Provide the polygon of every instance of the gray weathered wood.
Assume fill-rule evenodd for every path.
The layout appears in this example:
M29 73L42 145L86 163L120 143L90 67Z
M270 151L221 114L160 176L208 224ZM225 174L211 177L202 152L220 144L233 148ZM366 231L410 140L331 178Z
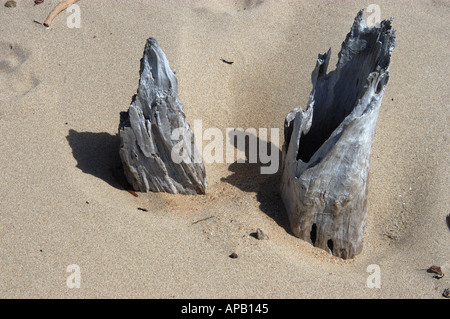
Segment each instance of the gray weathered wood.
M288 114L285 121L285 141L283 147L281 193L289 218L292 231L297 236L341 258L352 258L361 251L367 208L367 184L369 172L369 163L373 139L382 98L389 76L389 65L392 51L395 45L395 31L391 29L392 19L383 21L378 25L367 27L361 10L358 14L350 31L342 45L335 71L326 74L331 51L319 56L315 69L312 74L313 89L306 110L299 107Z
M202 159L195 147L193 133L186 119L184 109L178 98L177 80L170 68L167 58L154 38L149 38L146 44L143 57L141 61L139 87L127 112L121 112L119 131L121 141L120 155L124 168L125 176L135 190L145 192L149 191L188 194L204 194L207 186L205 170ZM181 161L173 155L180 154ZM172 134L175 132L182 132L179 134ZM173 152L178 147L179 151Z

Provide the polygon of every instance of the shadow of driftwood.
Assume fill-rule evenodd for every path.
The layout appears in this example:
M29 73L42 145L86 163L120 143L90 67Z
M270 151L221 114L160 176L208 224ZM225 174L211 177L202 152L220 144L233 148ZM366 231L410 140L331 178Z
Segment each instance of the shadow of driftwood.
M71 129L68 136L66 138L72 150L73 155L77 162L77 167L85 173L90 174L105 181L112 186L119 189L123 189L119 183L115 179L112 174L111 169L120 166L121 162L119 154L120 140L118 135L112 135L107 133L78 132Z
M292 234L286 212L282 202L279 190L281 173L280 171L281 155L281 150L270 142L261 141L263 143L267 143L267 154L273 161L277 156L278 170L272 174L261 174L261 168L269 165L271 163L265 164L261 163L259 153L260 149L260 139L255 135L241 131L234 131L230 133L230 141L237 150L245 151L245 163L241 163L235 162L230 165L229 169L233 174L221 180L237 187L243 191L248 192L255 192L257 200L260 204L260 209L282 227L290 234ZM250 140L257 145L258 154L256 163L249 163L249 142ZM244 146L245 150L237 141L240 139L245 141ZM270 150L276 150L276 154L270 154Z

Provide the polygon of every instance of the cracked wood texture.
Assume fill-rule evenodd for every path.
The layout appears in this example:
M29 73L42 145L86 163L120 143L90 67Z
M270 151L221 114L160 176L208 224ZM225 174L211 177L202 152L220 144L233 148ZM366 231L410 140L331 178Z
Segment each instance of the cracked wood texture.
M367 188L371 150L379 111L384 91L389 78L389 62L396 42L395 31L391 29L392 18L368 28L363 18L363 9L358 14L351 29L342 45L335 70L327 74L327 69L331 51L319 56L312 77L313 88L306 109L298 107L288 114L285 121L285 141L283 147L281 194L288 214L290 225L294 235L341 258L352 258L361 252L367 209Z
M205 169L203 161L195 147L193 133L186 119L184 109L178 98L177 78L170 68L166 56L154 38L148 38L140 67L140 79L137 93L134 97L128 111L120 114L119 134L121 142L120 149L120 155L124 168L125 176L134 189L143 192L149 191L188 194L205 194L207 185Z

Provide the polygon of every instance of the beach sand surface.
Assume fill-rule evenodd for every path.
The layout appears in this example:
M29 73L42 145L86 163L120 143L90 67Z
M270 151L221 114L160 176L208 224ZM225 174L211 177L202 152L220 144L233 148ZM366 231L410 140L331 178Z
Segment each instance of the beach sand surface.
M226 128L280 129L279 148L283 142L284 117L296 106L305 107L312 87L311 76L318 54L332 49L329 71L334 69L338 53L358 11L374 1L211 1L137 1L79 1L81 28L68 28L67 21L71 13L61 12L48 29L32 20L43 22L58 0L46 0L36 7L32 1L18 0L16 8L6 8L1 0L0 15L0 298L442 298L443 289L450 287L449 275L437 280L425 270L432 265L440 266L444 273L450 274L450 232L444 218L449 214L449 32L450 4L446 1L378 1L382 20L393 17L398 41L390 65L390 77L380 111L371 158L367 222L362 253L351 260L342 260L293 236L278 190L279 174L261 176L259 164L206 163L208 190L203 197L140 192L136 198L122 188L109 171L120 164L118 131L119 113L128 109L139 82L139 64L147 38L156 37L178 79L180 98L191 126L201 120L203 132L208 128L220 128L226 148ZM371 265L379 266L381 288L369 288ZM68 288L73 265L80 270L80 289ZM258 241L253 234L260 227L270 239ZM239 258L228 257L234 251Z

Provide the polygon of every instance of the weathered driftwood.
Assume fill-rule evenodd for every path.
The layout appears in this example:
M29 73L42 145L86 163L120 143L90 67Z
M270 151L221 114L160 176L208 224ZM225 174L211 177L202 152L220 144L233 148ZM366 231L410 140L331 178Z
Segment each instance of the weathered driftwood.
M204 194L207 186L204 164L201 157L195 148L193 133L186 119L184 109L178 98L177 80L170 68L167 58L153 37L147 40L141 64L139 88L127 112L121 112L119 131L121 141L120 155L124 168L125 176L134 189L144 192L150 191L189 194Z
M352 258L361 251L367 208L367 184L369 172L369 162L374 133L383 95L389 76L388 72L391 54L395 44L395 31L391 29L392 18L372 27L367 27L361 10L358 14L350 31L342 45L335 71L326 74L331 51L319 56L315 69L312 74L313 89L306 109L297 108L288 114L285 121L285 140L283 148L281 192L283 201L287 210L292 231L297 236L337 256L344 258Z

